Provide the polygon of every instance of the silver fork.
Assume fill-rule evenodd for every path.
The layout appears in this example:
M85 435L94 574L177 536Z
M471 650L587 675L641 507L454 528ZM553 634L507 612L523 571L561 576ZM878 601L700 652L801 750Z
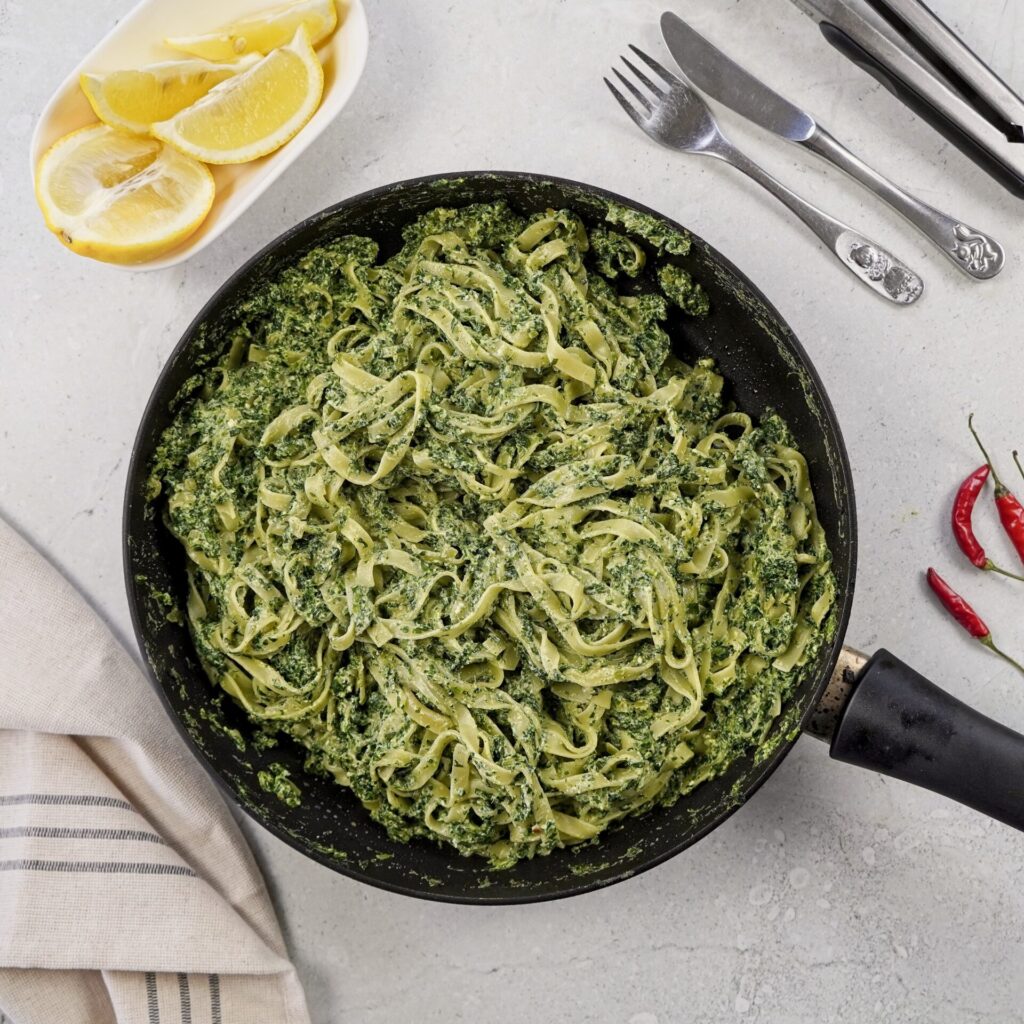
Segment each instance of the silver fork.
M635 101L634 106L607 77L605 83L625 111L648 136L669 148L718 158L740 170L778 199L802 220L850 271L877 293L896 304L909 304L919 299L924 287L922 279L899 259L849 226L827 214L802 198L774 178L734 146L721 132L710 110L696 91L638 48L630 44L630 49L667 85L667 89L657 84L623 55L622 61L646 93L617 69L612 71Z

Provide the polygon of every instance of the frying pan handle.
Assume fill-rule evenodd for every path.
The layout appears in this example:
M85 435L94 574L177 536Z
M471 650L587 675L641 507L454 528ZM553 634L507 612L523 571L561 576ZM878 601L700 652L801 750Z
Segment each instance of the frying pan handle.
M940 793L1017 829L1024 830L1024 737L967 706L935 685L883 648L870 657L857 678L832 737L830 753L834 759L874 770Z

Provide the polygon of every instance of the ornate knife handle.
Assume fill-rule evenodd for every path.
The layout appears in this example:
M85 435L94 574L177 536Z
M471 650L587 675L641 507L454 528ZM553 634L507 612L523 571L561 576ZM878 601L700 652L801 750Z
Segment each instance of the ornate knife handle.
M977 281L995 277L1003 267L1005 256L1002 246L988 235L935 209L904 190L866 164L822 128L816 127L813 133L802 144L853 177L908 220L924 234L962 271Z

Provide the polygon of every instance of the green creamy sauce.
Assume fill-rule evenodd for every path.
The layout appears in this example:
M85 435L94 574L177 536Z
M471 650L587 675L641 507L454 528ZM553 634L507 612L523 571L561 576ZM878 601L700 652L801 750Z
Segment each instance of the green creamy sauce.
M652 247L659 256L667 253L682 256L688 255L691 248L691 238L686 234L670 227L663 221L651 215L625 207L615 203L609 203L604 218L610 223L618 226Z
M710 304L706 293L700 285L694 282L691 275L684 269L673 264L666 264L658 269L657 277L662 290L668 299L685 312L694 316L704 316L709 312Z
M498 203L431 211L406 228L402 250L383 263L371 239L348 236L318 246L236 306L222 364L200 373L157 451L149 490L190 559L189 627L210 679L243 707L255 726L248 740L260 752L284 738L305 749L305 769L349 787L395 840L426 836L500 866L596 837L614 822L675 801L764 743L784 704L835 629L829 550L815 513L804 461L778 415L754 422L723 399L723 382L708 359L689 367L673 356L665 325L669 301L691 317L708 314L708 297L681 263L690 239L648 216L615 206L589 232L569 210L524 217ZM259 772L259 786L294 807L302 795L283 764ZM642 275L661 289L621 296L612 282Z
M274 795L283 803L289 807L298 807L301 803L301 790L290 778L290 772L287 767L278 763L272 763L267 770L260 770L257 776L260 787L265 791Z

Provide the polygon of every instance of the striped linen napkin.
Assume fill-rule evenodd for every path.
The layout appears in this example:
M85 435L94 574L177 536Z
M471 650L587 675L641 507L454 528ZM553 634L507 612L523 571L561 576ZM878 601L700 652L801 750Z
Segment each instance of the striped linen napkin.
M216 789L175 732L157 698L131 658L69 583L0 519L0 848L0 1007L18 1024L310 1024L301 985L289 958L263 881L244 839Z

